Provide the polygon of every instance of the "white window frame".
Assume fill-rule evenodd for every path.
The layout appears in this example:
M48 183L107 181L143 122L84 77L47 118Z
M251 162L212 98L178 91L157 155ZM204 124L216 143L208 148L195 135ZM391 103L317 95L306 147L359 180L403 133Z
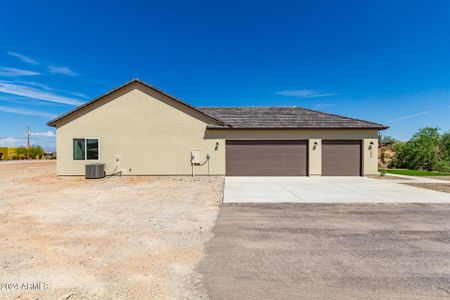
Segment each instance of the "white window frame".
M100 157L101 141L99 137L87 137L85 138L81 137L79 138L72 138L72 159L73 161L100 161L101 155ZM85 142L85 156L84 160L83 159L75 160L74 157L73 148L73 144L74 140L78 140L78 139L82 140L83 138ZM98 158L96 159L87 159L87 140L90 139L96 139L98 142Z

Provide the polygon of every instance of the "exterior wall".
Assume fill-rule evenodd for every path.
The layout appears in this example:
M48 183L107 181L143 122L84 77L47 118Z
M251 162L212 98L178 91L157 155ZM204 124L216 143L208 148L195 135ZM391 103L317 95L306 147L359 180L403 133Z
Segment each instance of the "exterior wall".
M225 145L223 139L213 139L205 138L206 123L212 123L211 119L147 88L137 85L132 85L124 90L109 96L93 104L85 109L85 113L76 113L57 125L57 175L85 175L85 164L98 162L105 163L107 174L120 171L125 175L187 175L208 173L208 164L191 167L191 150L200 150L202 161L206 161L206 154L210 153L210 175L225 174ZM72 138L100 138L100 144L99 161L87 160L73 160L72 151Z
M19 155L17 154L18 152L18 148L8 148L8 152L7 153L8 159L12 159L16 157L15 156Z
M6 147L0 147L0 160L7 160L8 158L7 151L8 153L8 148Z
M363 171L363 175L377 175L378 173L378 139L372 139L374 138L370 139L364 139L362 145L363 149L362 150Z
M254 139L252 140L265 139L283 140L288 139L298 140L321 139L332 139L361 140L366 138L377 139L378 137L378 131L375 129L318 129L298 130L294 129L276 130L272 129L260 130L229 130L221 129L219 130L208 130L205 135L209 138L229 139L231 140L235 139L237 140Z
M309 151L308 155L309 159L309 176L320 176L322 173L322 140L320 139L309 139Z
M3 160L7 160L14 159L17 155L17 148L5 147L0 147L0 159Z
M216 121L144 86L137 84L133 84L108 96L65 118L56 124L57 146L57 175L84 175L85 164L98 162L105 163L107 174L120 172L124 175L208 175L208 163L191 167L191 151L200 150L202 162L206 162L206 155L210 153L209 168L209 175L225 175L225 140L309 140L309 172L310 176L321 175L321 139L347 139L363 140L363 175L377 174L377 130L237 130L206 130L207 124L214 124ZM98 161L88 160L73 161L73 138L99 138L100 152ZM369 151L370 141L374 144Z
M211 130L207 131L207 136L211 138L237 140L249 140L268 139L283 140L287 139L300 140L309 140L309 175L314 176L321 175L322 169L322 140L362 140L362 152L363 175L373 175L378 174L378 130L374 129L348 129L344 130L338 129L331 129L323 130L312 129L308 130L219 130ZM374 142L371 148L369 151L370 142ZM314 142L317 142L317 145L314 150Z

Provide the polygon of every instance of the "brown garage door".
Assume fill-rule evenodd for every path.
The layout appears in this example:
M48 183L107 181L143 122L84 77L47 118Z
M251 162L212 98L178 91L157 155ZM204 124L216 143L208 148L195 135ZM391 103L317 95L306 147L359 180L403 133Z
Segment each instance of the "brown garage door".
M322 176L361 176L361 141L325 140L322 143Z
M307 176L307 141L226 141L226 176Z

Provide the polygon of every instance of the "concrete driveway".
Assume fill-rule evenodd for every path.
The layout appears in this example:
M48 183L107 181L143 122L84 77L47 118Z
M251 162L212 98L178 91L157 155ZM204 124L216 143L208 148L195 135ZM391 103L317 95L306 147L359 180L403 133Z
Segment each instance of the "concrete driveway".
M283 202L312 203L431 203L450 203L450 194L406 185L401 183L430 182L449 183L443 181L419 178L419 179L399 177L398 179L376 179L365 177L225 177L224 203L279 203Z

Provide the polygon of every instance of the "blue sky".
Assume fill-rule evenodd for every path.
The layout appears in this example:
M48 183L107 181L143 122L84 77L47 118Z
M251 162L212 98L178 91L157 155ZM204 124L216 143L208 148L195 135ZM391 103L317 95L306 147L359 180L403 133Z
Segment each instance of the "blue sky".
M33 142L49 148L54 147L54 129L46 126L48 120L133 78L140 78L194 105L278 105L282 106L295 105L380 122L392 127L384 133L405 140L420 127L435 126L448 131L450 124L450 1L431 1L136 1L132 3L121 1L6 1L0 10L0 144L11 146L24 143L26 125L31 127Z

